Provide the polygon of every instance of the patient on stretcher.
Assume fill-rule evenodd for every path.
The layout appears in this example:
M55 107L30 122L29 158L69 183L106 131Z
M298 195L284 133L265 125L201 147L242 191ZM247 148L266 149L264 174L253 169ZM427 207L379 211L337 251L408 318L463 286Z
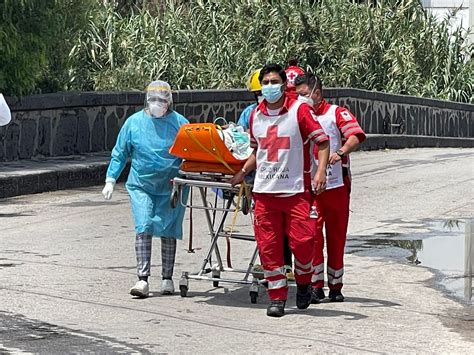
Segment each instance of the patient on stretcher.
M253 150L250 146L250 134L244 131L243 127L237 125L233 123L229 123L226 128L218 131L219 135L224 142L226 146L235 158L241 160L247 160L251 155Z
M181 170L189 172L207 172L227 174L233 175L242 168L245 162L251 154L250 141L248 133L234 124L229 125L224 129L212 123L196 123L183 125L180 129L173 145L170 149L170 154L182 158L183 162L181 166Z

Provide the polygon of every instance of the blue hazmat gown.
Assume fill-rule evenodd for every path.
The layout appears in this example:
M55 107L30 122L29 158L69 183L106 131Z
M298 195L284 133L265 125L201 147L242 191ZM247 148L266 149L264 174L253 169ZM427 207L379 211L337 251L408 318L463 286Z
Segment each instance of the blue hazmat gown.
M258 104L254 103L245 108L242 112L238 120L237 125L241 126L246 130L250 129L249 128L249 123L250 115L253 109L254 109L258 106L256 105Z
M257 103L253 103L245 108L242 112L238 120L237 125L242 126L246 131L250 129L249 123L250 119L250 115L252 111L256 108L258 104ZM253 171L245 177L245 182L253 184L256 172L254 171Z
M250 126L249 125L250 115L253 110L257 107L257 103L253 103L246 107L242 112L237 122L237 125L243 127L245 131L249 130ZM224 197L223 190L221 189L213 188L212 190L216 193L219 198L223 199ZM245 179L247 182L255 180L254 179L255 173L253 172L248 175Z
M154 236L182 239L182 225L185 209L180 203L176 208L171 208L170 199L172 187L170 180L177 176L181 159L171 155L169 150L173 143L180 127L190 122L177 112L171 111L161 118L153 118L141 110L128 118L121 129L111 155L111 160L107 172L107 177L118 179L126 164L127 160L131 157L131 167L126 186L130 196L136 233L148 233ZM187 196L183 196L185 201Z

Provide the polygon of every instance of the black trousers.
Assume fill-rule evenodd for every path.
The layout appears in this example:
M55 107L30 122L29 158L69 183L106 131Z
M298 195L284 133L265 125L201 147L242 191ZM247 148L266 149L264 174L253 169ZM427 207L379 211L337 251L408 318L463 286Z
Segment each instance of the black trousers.
M291 250L289 246L288 238L289 237L285 236L284 243L284 255L285 265L292 267L292 254Z

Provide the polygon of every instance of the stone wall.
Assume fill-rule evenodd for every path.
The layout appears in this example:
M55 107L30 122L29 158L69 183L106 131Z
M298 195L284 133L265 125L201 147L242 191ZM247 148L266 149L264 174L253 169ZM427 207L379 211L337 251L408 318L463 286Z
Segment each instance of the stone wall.
M12 122L8 125L0 128L0 161L71 155L112 150L119 129L126 118L141 108L144 100L143 94L136 92L122 92L114 93L87 92L83 93L62 93L30 96L20 99L6 98L12 110ZM353 89L326 89L324 93L329 101L347 107L357 116L364 130L370 134L387 134L474 138L474 105L464 104L396 95L385 94ZM224 117L231 121L236 121L244 107L253 101L252 95L244 90L202 90L200 91L179 91L174 94L175 109L193 122L211 121L216 117Z
M420 98L408 96L379 93L362 90L348 89L328 89L325 94L332 102L348 108L358 117L362 127L367 133L376 134L393 134L466 138L474 138L474 105L445 101Z

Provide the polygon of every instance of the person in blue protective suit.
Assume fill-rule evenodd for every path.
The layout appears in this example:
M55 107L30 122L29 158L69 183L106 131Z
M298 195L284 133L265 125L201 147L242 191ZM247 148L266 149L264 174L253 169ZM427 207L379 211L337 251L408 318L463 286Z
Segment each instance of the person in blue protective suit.
M154 81L146 88L146 99L144 109L134 114L127 119L120 131L111 155L111 159L106 176L106 184L102 192L106 199L111 199L116 182L130 157L131 167L126 186L130 197L136 232L135 246L137 265L138 282L130 290L131 295L141 297L147 297L149 293L148 277L150 276L152 241L152 236L161 238L162 272L161 294L174 294L173 275L176 251L177 240L182 238L182 224L184 216L185 208L179 204L176 208L171 208L170 203L171 187L170 180L177 176L181 160L171 155L169 151L181 126L190 122L180 114L172 110L172 95L170 85L163 81Z
M256 102L251 104L244 109L241 114L238 120L237 125L241 126L247 131L249 128L249 123L250 113L256 108L258 103L260 103L263 99L261 89L261 85L258 79L260 73L260 69L259 69L252 73L247 82L247 87L248 91L254 93L255 99Z

